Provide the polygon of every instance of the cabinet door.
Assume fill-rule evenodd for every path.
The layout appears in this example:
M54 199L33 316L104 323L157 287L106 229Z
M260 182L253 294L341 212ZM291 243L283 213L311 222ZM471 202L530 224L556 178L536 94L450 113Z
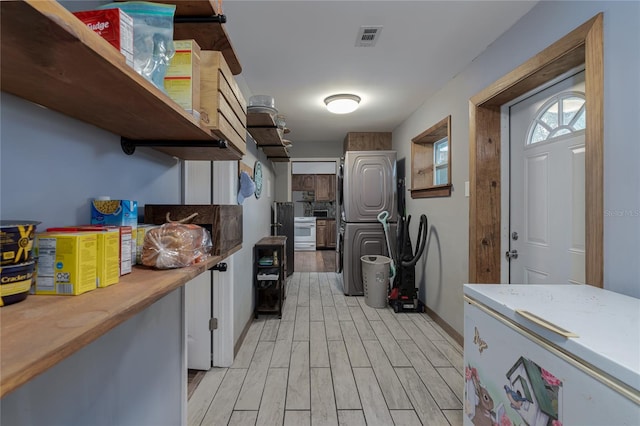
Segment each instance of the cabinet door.
M292 191L303 191L303 177L304 175L303 175L296 174L292 175Z
M315 191L316 188L315 175L302 175L302 185L303 191Z
M316 223L316 247L322 248L327 246L326 232L327 228L327 221L325 220L317 220Z
M337 239L336 222L335 220L329 220L328 222L327 220L326 231L326 235L327 247L331 248L335 248L337 243Z
M335 201L335 175L322 175L316 175L315 192L315 197L316 201Z
M292 177L292 191L315 191L315 175L299 174L293 174Z

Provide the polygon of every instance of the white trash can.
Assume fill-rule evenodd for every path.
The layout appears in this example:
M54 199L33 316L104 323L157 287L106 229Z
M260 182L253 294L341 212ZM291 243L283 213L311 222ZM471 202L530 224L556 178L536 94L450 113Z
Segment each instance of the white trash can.
M388 257L380 255L366 255L361 257L361 262L363 282L365 302L368 306L375 308L385 308L388 303L388 296L389 278L391 259Z

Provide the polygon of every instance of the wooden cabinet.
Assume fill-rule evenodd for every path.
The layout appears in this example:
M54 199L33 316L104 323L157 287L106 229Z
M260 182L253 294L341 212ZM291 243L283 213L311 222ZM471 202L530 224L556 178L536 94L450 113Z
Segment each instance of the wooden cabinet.
M286 272L286 236L272 236L263 238L254 245L254 278L255 300L254 315L256 319L260 313L269 314L277 314L280 319L282 315L282 307L285 296Z
M327 237L327 247L331 248L335 248L337 244L337 236L336 221L334 220L328 220L326 233Z
M348 132L344 140L343 149L345 151L357 151L380 150L392 150L392 132Z
M327 245L327 234L326 236L327 228L327 220L323 219L316 219L316 248L325 248Z
M219 139L224 139L188 113L167 95L125 63L124 56L107 41L95 33L57 2L28 0L16 2L0 1L0 44L3 58L0 67L2 91L9 93L96 126L123 137L123 147L144 145L173 156L188 160L230 160L242 158L244 147L220 149ZM194 38L183 34L181 38Z
M336 234L336 221L333 219L316 219L316 248L335 248L336 246L337 235Z
M296 174L292 176L292 191L316 191L316 175Z
M315 176L315 201L335 201L336 185L336 176L332 174L320 174Z

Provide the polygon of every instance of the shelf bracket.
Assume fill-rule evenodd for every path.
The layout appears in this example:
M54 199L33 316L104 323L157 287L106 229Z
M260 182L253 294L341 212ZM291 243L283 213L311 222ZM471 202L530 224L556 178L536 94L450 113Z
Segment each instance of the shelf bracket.
M227 263L225 262L221 262L211 267L209 270L216 270L222 272L226 272L227 270Z
M133 155L135 151L136 147L169 147L192 148L205 148L216 147L222 149L228 148L228 142L225 140L189 140L185 141L179 140L135 140L124 137L121 137L121 146L124 153L128 155Z
M174 16L174 23L216 23L225 24L227 21L226 15L213 15L211 16Z

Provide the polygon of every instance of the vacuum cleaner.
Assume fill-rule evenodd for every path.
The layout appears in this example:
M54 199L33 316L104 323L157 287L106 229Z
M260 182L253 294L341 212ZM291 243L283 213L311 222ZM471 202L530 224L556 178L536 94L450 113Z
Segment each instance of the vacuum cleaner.
M396 313L403 312L424 312L424 305L418 300L418 289L415 285L415 266L425 250L428 225L428 220L425 214L421 214L415 253L413 249L409 233L409 227L411 219L410 214L405 221L404 215L399 217L398 227L397 262L393 262L393 256L389 242L388 231L389 226L386 221L389 215L385 210L378 215L378 220L382 223L385 234L388 251L392 260L392 270L395 276L393 280L393 284L388 297L390 305Z

